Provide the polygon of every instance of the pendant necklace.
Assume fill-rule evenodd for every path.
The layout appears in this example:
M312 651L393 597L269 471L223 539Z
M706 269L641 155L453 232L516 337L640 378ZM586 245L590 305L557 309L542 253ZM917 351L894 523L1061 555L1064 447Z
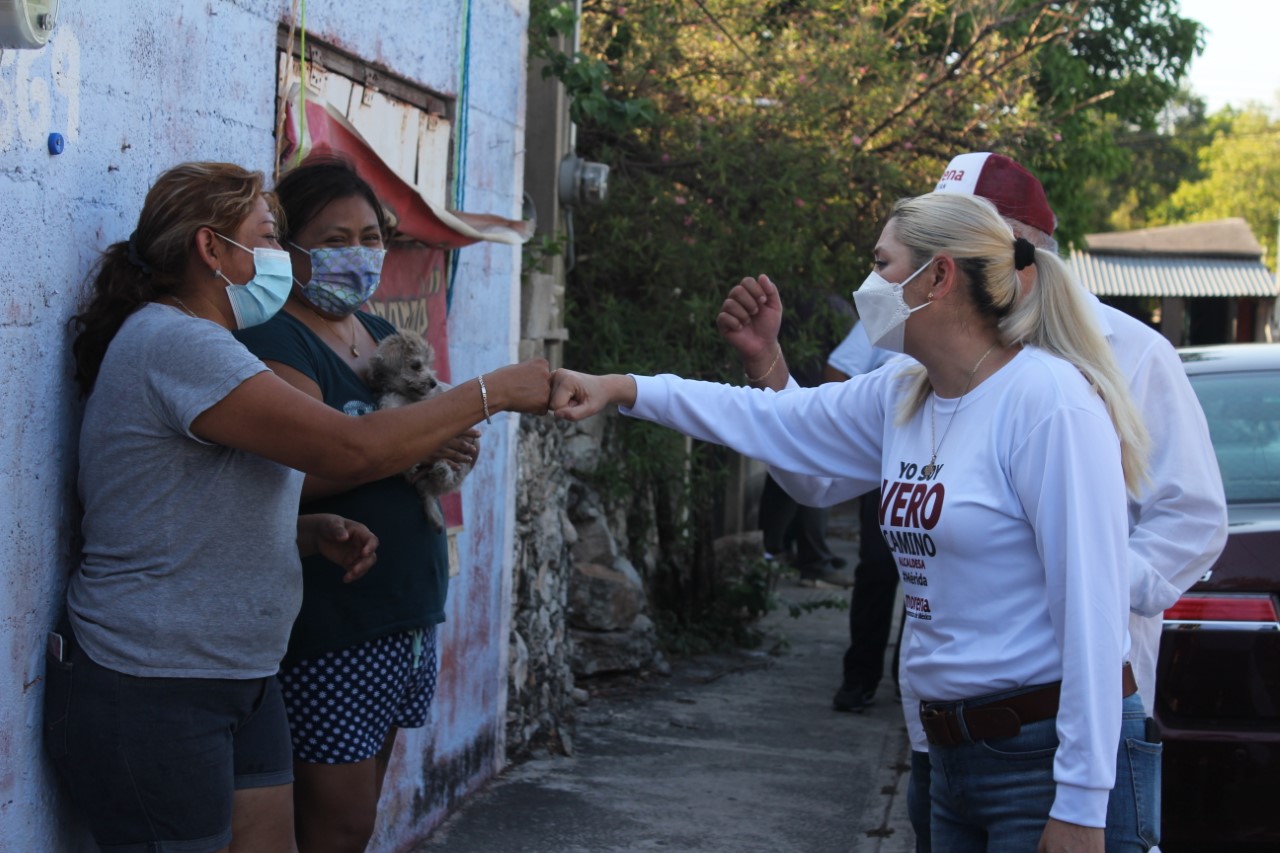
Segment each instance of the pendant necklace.
M306 303L308 308L321 320L328 326L335 337L347 346L353 358L360 358L360 353L356 345L357 337L357 330L356 325L359 321L354 314L348 316L352 322L350 338L349 342L343 340L334 327L334 323L322 315L313 307L308 303Z
M351 330L351 339L349 343L349 348L352 358L359 358L360 354L357 348L356 343L357 330L355 325L359 321L351 314L352 327Z
M925 478L932 478L938 469L937 460L939 451L948 433L963 400L971 386L974 376L987 357L999 344L992 344L983 354L968 374L965 386L945 427L941 440L936 439L936 393L935 391L930 402L931 438L932 453L930 461L921 471Z

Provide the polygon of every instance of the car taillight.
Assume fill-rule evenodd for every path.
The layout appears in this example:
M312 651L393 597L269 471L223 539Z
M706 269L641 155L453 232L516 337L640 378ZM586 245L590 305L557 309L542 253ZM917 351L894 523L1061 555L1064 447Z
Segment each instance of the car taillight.
M1280 618L1273 598L1267 594L1189 594L1184 596L1172 607L1165 611L1164 618L1167 627L1222 627L1250 630L1280 630Z

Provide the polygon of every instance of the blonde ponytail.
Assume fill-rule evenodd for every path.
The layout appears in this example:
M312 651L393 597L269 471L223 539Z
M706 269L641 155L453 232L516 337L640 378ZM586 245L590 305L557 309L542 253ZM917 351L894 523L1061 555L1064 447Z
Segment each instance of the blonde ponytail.
M1037 346L1075 365L1103 400L1121 443L1122 461L1126 485L1131 493L1136 493L1146 480L1145 462L1149 448L1149 437L1140 415L1129 394L1127 382L1115 361L1110 346L1096 325L1096 320L1080 286L1075 283L1064 263L1052 252L1037 248L1035 257L1036 280L1031 291L1000 324L1001 339L1007 343L1021 342Z

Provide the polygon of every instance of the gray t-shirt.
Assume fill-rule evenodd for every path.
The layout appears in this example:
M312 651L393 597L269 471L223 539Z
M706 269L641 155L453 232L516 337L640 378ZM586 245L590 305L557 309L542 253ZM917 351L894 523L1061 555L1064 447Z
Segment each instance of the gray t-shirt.
M148 304L129 317L112 341L86 406L79 449L79 489L84 508L84 559L69 584L68 608L80 646L99 664L134 676L248 679L275 674L301 601L301 565L296 543L296 522L303 474L259 456L199 440L190 433L191 422L246 380L268 369L224 328L164 305Z

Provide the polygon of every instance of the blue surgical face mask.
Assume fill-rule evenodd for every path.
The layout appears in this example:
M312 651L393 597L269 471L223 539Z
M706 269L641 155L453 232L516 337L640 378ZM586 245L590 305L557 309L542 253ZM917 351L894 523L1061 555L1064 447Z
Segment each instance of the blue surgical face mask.
M309 254L312 268L311 281L299 284L303 298L318 310L336 316L346 316L352 314L373 295L380 283L380 277L386 253L386 249L363 246L325 247L307 250L294 243L296 249Z
M292 266L290 257L284 250L265 248L250 249L220 234L223 240L254 255L255 274L251 280L242 285L233 283L219 269L214 273L228 283L226 288L238 329L248 328L265 322L277 313L284 304L292 288Z

